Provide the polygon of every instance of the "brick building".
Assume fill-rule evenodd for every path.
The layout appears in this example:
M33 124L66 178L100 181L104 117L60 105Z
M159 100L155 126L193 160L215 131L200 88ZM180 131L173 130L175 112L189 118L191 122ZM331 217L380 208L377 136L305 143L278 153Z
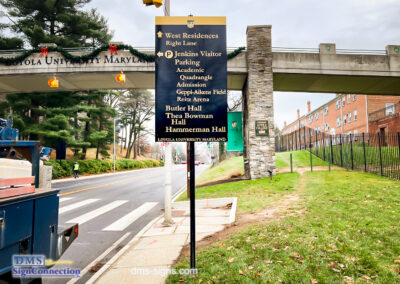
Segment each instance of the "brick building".
M363 133L390 133L400 131L400 97L396 96L363 95L349 94L337 94L335 98L315 109L311 111L311 102L307 102L307 114L301 116L299 108L297 111L297 119L293 122L289 124L284 123L282 131L283 135L291 133L301 128L306 127L314 129L316 133L320 133L324 132L332 135L343 134L350 134L357 135Z

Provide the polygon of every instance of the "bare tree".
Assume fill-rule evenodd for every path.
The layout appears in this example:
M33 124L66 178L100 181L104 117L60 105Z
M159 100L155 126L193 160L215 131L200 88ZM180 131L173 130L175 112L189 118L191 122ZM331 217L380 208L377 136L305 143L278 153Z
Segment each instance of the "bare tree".
M129 128L127 152L126 154L126 158L130 157L133 149L133 158L136 159L138 152L138 142L141 132L145 130L145 122L151 119L154 114L154 99L151 93L146 90L141 90L135 89L127 92L121 97L120 109L121 115L121 119L127 122Z

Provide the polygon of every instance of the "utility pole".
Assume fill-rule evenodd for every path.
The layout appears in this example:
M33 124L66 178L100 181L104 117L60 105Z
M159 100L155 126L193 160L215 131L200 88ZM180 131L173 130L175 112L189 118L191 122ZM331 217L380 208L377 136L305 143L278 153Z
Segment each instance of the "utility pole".
M165 187L164 210L164 220L162 224L164 226L170 226L175 223L172 219L172 208L171 202L172 204L171 190L172 184L171 186L172 176L172 150L171 143L167 143L165 154ZM164 5L164 16L170 16L170 0L165 0Z

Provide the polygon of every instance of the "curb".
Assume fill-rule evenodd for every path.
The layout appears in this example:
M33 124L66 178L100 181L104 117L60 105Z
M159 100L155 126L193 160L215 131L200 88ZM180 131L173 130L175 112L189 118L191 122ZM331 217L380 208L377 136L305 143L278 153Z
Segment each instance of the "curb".
M229 223L232 224L236 219L237 203L237 197L233 197L233 201L231 211L230 210Z
M89 284L93 283L107 271L122 255L123 254L131 247L134 242L138 241L141 236L156 222L165 214L161 214L161 215L155 218L151 221L140 231L120 250L105 264L103 265L101 269L94 274L86 283Z

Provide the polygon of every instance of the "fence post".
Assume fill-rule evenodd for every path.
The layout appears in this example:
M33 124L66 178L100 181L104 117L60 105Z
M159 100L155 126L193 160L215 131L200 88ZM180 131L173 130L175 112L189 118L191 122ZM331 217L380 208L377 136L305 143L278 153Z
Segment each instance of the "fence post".
M342 168L343 166L343 157L342 142L342 134L339 135L340 141L340 164Z
M400 132L396 133L398 134L397 137L398 135L397 139L398 137L398 145L399 157L400 159Z
M304 132L303 130L304 134L304 142L305 150L307 150L307 146L306 133L306 127L304 126L303 128Z
M325 135L323 134L325 134L323 131L322 136L322 144L323 154L323 158L324 162L326 160L325 149Z
M329 172L331 172L331 165L330 154L328 151L328 164Z
M290 165L291 173L293 173L293 164L292 157L292 153L290 153Z
M382 177L383 175L383 168L382 159L381 144L381 137L379 132L378 131L378 135L379 149L380 165L380 171Z
M333 150L332 139L332 135L330 135L330 145L331 159L332 165L334 163Z
M312 153L310 150L310 163L311 173L313 171L312 158Z
M366 173L367 171L367 166L366 155L365 140L365 135L366 134L362 133L363 141L363 146L364 162L364 167Z
M353 150L352 135L350 132L350 138L351 154L351 167L353 171L354 169L354 165Z

